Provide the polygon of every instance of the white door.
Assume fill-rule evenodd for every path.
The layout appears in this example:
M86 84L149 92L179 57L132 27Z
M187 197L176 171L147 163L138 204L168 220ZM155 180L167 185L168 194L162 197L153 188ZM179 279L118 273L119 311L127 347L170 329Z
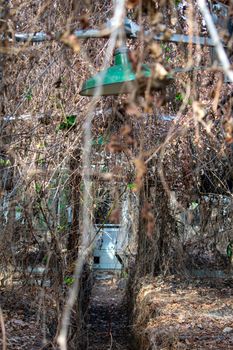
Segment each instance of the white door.
M117 225L105 225L98 235L94 251L94 268L97 269L102 270L100 269L107 270L116 270L114 269L120 270L122 267L120 263L117 259L115 255L116 251L118 234L119 234L119 226Z

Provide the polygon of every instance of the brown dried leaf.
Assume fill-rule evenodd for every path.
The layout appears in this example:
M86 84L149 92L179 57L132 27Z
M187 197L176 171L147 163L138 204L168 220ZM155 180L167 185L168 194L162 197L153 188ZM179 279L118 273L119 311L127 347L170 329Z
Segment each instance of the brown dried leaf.
M156 63L154 66L154 76L153 74L154 79L163 80L167 77L168 73L168 72L160 63Z
M159 96L156 100L156 105L159 109L160 107L165 105L167 101L166 102L166 97L163 95Z
M114 174L109 172L107 173L101 173L101 176L100 177L105 181L111 181L112 180L114 175L112 175Z
M80 19L81 27L83 29L87 29L85 28L89 27L90 23L89 24L89 19L88 15L82 15Z
M120 132L121 135L123 136L127 136L132 130L131 126L127 124L125 124L125 125L121 127Z
M122 145L121 141L118 136L114 135L113 135L110 140L110 143L106 146L108 147L106 147L109 152L114 153L119 153L123 151L124 150L124 146Z
M115 223L113 224L118 224L120 221L120 210L117 208L113 210L109 218L110 222Z
M126 108L126 113L130 116L135 116L140 117L141 115L141 114L136 104L135 103L131 103L127 105Z
M194 101L192 104L192 105L194 116L197 120L198 121L202 121L202 120L205 116L205 111L201 104L197 101Z
M154 42L149 46L149 47L151 54L152 57L156 59L157 59L162 55L162 51L161 46Z
M147 169L146 164L145 164L143 159L139 158L136 158L134 161L134 162L136 169L136 178L135 180L136 186L134 190L134 191L138 191L141 187L142 185L142 181Z
M172 17L171 19L171 23L174 27L176 25L178 20L177 17Z
M139 4L139 0L127 0L126 5L126 6L128 9L132 9L138 5Z
M125 139L125 143L128 145L136 145L136 142L133 137L129 136L128 135Z
M169 40L171 38L172 32L170 29L166 28L165 32L164 30L163 39L165 40Z
M143 162L145 161L139 158L137 158L134 160L135 168L136 166L137 176L141 178L142 177L143 177L146 172L146 168L147 170L145 163Z
M144 204L144 205L142 209L142 218L145 219L147 218L147 214L152 207L151 203L147 202L145 203Z
M160 23L161 21L162 23L163 17L163 16L161 12L157 12L152 16L151 23L151 24L155 26L156 25Z
M225 141L230 144L233 143L233 118L230 117L230 118L225 119L222 124L223 126L224 131L225 135Z
M136 71L138 64L138 53L134 50L135 51L130 51L128 55L130 62L131 62L133 71Z
M80 51L80 47L78 39L74 34L70 34L70 32L65 32L62 36L60 40L66 45L70 47L74 50L75 53L78 53Z
M146 222L146 231L148 238L152 240L155 224L155 220L154 215L151 209L152 209L152 205L148 202L146 202L143 207L142 210L142 217Z

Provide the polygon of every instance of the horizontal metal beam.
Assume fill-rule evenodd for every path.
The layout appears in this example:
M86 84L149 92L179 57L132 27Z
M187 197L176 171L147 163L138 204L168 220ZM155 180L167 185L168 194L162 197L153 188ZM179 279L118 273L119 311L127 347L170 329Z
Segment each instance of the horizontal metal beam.
M159 34L159 35L152 36L154 40L171 42L178 43L188 44L190 43L195 45L206 46L214 47L215 46L213 41L212 39L208 37L194 36L190 37L189 35L177 34L172 34L168 39L164 39L164 35L163 34Z
M214 44L211 38L207 37L197 36L192 36L180 34L173 34L168 38L164 39L163 33L153 36L153 39L159 41L165 41L170 42L187 44L191 43L195 45L208 46L214 47ZM61 37L61 33L55 33L54 35L50 35L44 32L39 32L37 33L16 33L14 36L14 40L17 42L34 42L36 43L53 40L57 40ZM113 25L110 20L106 26L103 30L94 29L82 30L76 30L72 33L79 39L94 38L102 38L111 35L111 28L113 31ZM124 23L125 27L126 35L131 38L137 38L141 30L140 26L134 22L127 18L126 18ZM145 35L147 36L151 36L151 32L146 30Z
M36 33L16 33L14 37L15 41L18 42L41 42L53 40L57 40L61 37L61 33L57 33L54 35L49 35L44 32L40 32ZM89 30L75 30L73 33L76 37L80 39L93 38L102 38L108 36L109 36L109 29L108 31L104 31L95 29L91 29Z
M165 34L161 33L153 36L153 39L159 41L164 41L171 42L188 44L191 43L195 45L207 46L211 46L214 47L214 44L211 38L207 37L198 36L194 36L190 37L189 35L177 34L173 34L169 37L165 39L164 40L164 35ZM132 38L137 38L141 30L140 26L138 25L134 22L127 18L125 20L125 29L127 36L131 37ZM151 31L147 31L146 30L145 35L149 37L152 34Z
M49 35L43 32L39 32L37 33L16 33L14 36L14 40L17 42L39 42L48 41L52 39L53 38Z

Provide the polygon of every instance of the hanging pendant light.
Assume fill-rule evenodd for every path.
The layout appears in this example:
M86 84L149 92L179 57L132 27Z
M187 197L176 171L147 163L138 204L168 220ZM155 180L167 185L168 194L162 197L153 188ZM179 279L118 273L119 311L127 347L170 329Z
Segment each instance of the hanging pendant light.
M132 68L128 55L128 50L126 47L122 47L115 50L114 59L114 65L92 77L84 82L80 95L87 96L92 96L96 95L100 96L115 95L124 94L132 92L135 87L136 79L136 75ZM151 76L151 71L147 65L143 64L141 68L141 73L143 77L148 78Z

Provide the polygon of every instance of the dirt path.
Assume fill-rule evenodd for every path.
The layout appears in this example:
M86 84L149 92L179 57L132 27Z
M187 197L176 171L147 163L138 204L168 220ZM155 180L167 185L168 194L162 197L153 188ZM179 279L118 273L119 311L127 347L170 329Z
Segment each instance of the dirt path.
M88 341L87 350L132 350L129 345L131 340L129 323L127 314L128 310L124 296L124 280L119 280L113 275L107 273L100 275L99 273L97 276L96 282L93 288L88 313Z

